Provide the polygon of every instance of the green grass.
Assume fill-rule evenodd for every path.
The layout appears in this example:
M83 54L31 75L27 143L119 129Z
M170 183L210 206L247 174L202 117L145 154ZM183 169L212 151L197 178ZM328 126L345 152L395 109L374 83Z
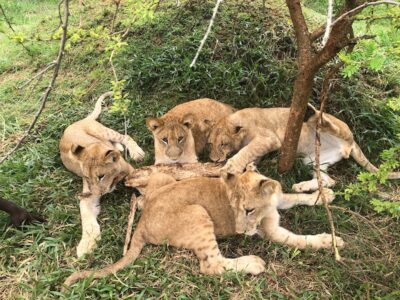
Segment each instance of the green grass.
M0 211L0 299L95 299L126 298L199 299L209 298L232 299L295 298L315 299L326 298L344 299L355 298L395 299L399 295L400 225L398 220L374 213L368 199L355 198L346 202L339 194L334 205L352 210L365 217L368 222L356 215L334 210L335 224L339 234L347 243L341 254L345 259L344 264L336 264L330 251L298 250L256 238L234 237L219 242L222 253L229 257L250 254L260 255L267 263L267 272L259 277L228 273L222 276L207 276L200 274L197 260L189 251L163 246L146 246L136 263L115 275L91 282L79 282L64 294L60 292L60 284L75 270L105 266L121 257L131 190L120 185L117 191L103 198L99 220L102 230L102 239L94 253L81 260L76 260L76 246L80 238L80 221L77 194L81 189L81 180L63 168L58 153L58 141L65 127L86 115L92 108L98 95L111 88L112 73L109 67L103 42L83 39L67 51L56 87L36 128L23 147L0 167L0 195L46 217L48 221L45 225L26 226L22 231L7 227L8 216ZM150 23L133 27L128 37L128 46L114 58L118 75L127 82L126 90L129 94L128 131L147 152L144 165L153 163L152 138L143 121L148 116L161 115L176 104L198 97L214 97L240 108L248 106L286 106L290 104L291 86L296 74L295 42L284 13L267 3L269 14L262 15L262 1L224 1L212 32L194 70L188 68L208 23L214 1L194 1L183 9L177 9L173 2L163 1L159 11ZM383 100L388 96L388 87L376 78L376 74L366 74L362 77L342 80L335 84L327 110L348 123L368 157L378 163L378 153L396 143L394 113L386 107ZM2 154L12 146L31 120L41 93L46 85L49 74L34 88L18 89L20 85L53 59L59 42L55 40L47 43L33 42L27 45L38 49L35 57L7 55L7 65L0 73L0 133ZM39 33L45 40L57 25L55 1L22 1L19 9L11 0L6 6L17 27L28 11L37 12L25 34ZM300 207L282 212L283 226L297 233L312 234L330 230L322 207ZM287 192L293 183L308 178L309 168L298 161L293 171L281 177L276 171L278 155L274 152L261 162L262 172L281 181ZM112 6L85 0L83 29L110 24ZM351 161L341 161L330 171L338 182L334 190L340 193L362 168ZM123 133L123 116L105 110L99 120L104 124ZM72 5L71 30L76 30L79 18L79 9ZM19 45L9 42L0 44L0 51L21 50ZM322 73L317 77L313 100L315 104L321 82ZM125 21L129 16L123 11L120 18ZM53 7L47 14L42 14L46 7ZM390 96L398 95L398 88ZM399 188L394 181L391 188Z

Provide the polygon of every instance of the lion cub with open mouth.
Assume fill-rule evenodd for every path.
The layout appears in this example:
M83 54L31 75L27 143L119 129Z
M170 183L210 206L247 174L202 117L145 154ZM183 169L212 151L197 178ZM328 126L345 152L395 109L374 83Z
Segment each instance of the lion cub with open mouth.
M99 201L101 196L114 190L117 183L130 173L133 169L131 165L124 160L120 153L124 145L133 159L137 161L142 160L144 156L144 152L131 137L124 135L104 126L96 121L101 112L102 103L105 98L113 96L111 91L100 96L96 103L94 111L85 118L68 126L64 132L59 145L61 159L66 168L82 178L83 182L83 192L79 195L80 201L80 208L82 224L82 238L77 249L77 253L78 257L90 251L95 245L96 240L100 237L100 227L97 221L97 216L100 211Z
M135 260L146 243L161 245L167 243L172 246L192 250L198 258L200 263L200 272L204 274L219 274L227 270L239 271L255 275L265 271L265 262L259 257L253 255L243 256L236 258L225 258L218 247L217 238L239 234L253 235L257 233L274 241L294 247L319 249L332 247L332 236L325 233L314 235L297 235L280 226L278 209L287 209L297 205L318 205L322 203L318 192L310 194L283 194L280 183L258 173L253 165L249 165L243 174L237 175L227 173L220 178L197 177L176 182L171 176L161 173L152 174L147 189L152 192L147 193L141 217L132 238L129 250L126 255L117 262L96 271L78 271L68 277L64 284L69 285L80 279L89 277L99 278L116 272ZM329 203L334 199L333 190L323 189L324 195ZM338 246L343 247L344 243L341 238L336 237Z

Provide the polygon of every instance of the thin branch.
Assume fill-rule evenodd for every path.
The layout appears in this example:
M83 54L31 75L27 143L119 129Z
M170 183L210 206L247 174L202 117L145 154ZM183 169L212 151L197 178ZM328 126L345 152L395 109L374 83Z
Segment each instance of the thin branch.
M387 4L393 5L400 6L400 2L389 0L384 0L380 1L372 2L367 2L350 10L345 13L341 15L333 22L332 21L331 28L341 20L347 17L355 14L367 7L370 6L376 5Z
M44 69L40 71L34 76L30 79L24 83L19 87L21 89L25 87L31 83L34 79L38 78L39 81L44 74L46 72L52 68L56 65L56 61L52 61L54 62L49 63Z
M17 33L16 32L6 14L4 9L0 3L0 9L8 26L13 33ZM17 43L18 43L27 51L28 55L32 55L31 51L28 49L22 41L17 41Z
M206 32L200 44L196 54L193 60L190 65L190 69L191 68L195 65L199 55L207 39L209 34L210 34L211 30L212 27L220 4L223 0L217 0L216 4L213 10L213 14Z
M115 10L113 16L110 30L110 34L112 34L114 30L115 23L119 9L121 4L121 0L114 0L114 3L116 7L115 6Z
M344 212L348 213L357 217L363 220L367 223L377 231L379 232L381 236L384 236L384 234L380 228L379 228L372 222L365 217L356 212L353 211L349 209L340 207L338 206L333 205L329 205L329 208L340 210Z
M320 110L316 126L315 152L315 165L316 169L315 171L317 176L319 195L322 199L324 206L326 210L329 224L331 229L332 239L332 247L334 251L335 259L336 261L340 261L341 259L337 245L336 236L335 232L336 232L331 211L330 210L327 201L323 192L323 184L321 176L320 165L320 154L321 140L320 138L321 128L323 121L323 113L325 105L326 99L328 98L328 94L330 87L330 81L335 73L336 69L331 69L326 76L323 82L321 94L320 99Z
M135 193L133 193L131 199L130 212L128 218L128 222L127 231L125 239L125 242L123 250L123 255L125 255L130 246L131 237L132 231L132 227L136 211L138 201L136 196Z
M54 87L56 79L58 75L64 53L65 44L67 39L67 33L69 13L69 0L64 0L64 19L62 25L63 33L61 37L60 46L57 58L55 62L56 62L53 75L51 79L47 88L41 97L40 101L40 105L38 110L36 113L32 122L21 139L18 142L14 148L9 152L0 160L0 164L10 157L21 145L28 136L38 120L40 115L44 109L45 105L50 93Z
M324 47L325 46L328 39L331 31L331 27L333 10L333 0L328 0L327 18L325 34L322 40L322 47Z

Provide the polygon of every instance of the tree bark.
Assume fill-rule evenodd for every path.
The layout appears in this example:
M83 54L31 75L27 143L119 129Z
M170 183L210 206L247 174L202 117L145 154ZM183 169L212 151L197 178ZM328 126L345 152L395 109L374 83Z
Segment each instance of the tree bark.
M350 44L350 38L352 34L352 21L349 17L344 17L331 28L331 32L326 44L320 51L315 52L312 47L312 42L321 32L320 28L313 33L309 33L301 8L299 0L286 0L294 27L299 55L298 60L298 65L299 71L294 85L289 120L286 128L285 137L281 150L281 154L278 166L279 173L283 173L289 170L293 167L294 161L301 132L302 125L308 103L312 90L314 78L317 72L326 64L337 55L337 53ZM356 1L352 0L347 0L344 8L339 11L345 13L356 6Z

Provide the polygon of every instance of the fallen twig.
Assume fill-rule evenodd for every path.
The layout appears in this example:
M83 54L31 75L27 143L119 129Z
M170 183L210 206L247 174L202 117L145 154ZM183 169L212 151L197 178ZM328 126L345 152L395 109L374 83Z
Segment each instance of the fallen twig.
M69 0L64 0L64 17L63 21L62 26L63 33L61 37L60 46L57 58L55 61L56 63L54 67L54 72L52 77L47 88L41 97L40 101L40 105L38 110L36 113L32 122L22 137L18 142L14 148L10 151L0 160L0 164L10 157L21 145L28 136L35 125L38 119L44 108L49 95L53 88L61 65L62 58L64 55L64 51L65 45L67 38L67 33L69 13Z
M337 206L333 205L329 205L328 207L334 209L340 210L344 212L348 213L357 217L361 219L367 223L377 231L383 236L384 234L380 228L379 228L372 222L365 217L356 212L346 208L344 208Z
M130 212L128 218L128 222L127 231L125 239L125 242L123 250L123 255L125 255L130 246L131 237L132 233L132 227L136 211L138 201L136 196L135 193L133 193L131 199Z

